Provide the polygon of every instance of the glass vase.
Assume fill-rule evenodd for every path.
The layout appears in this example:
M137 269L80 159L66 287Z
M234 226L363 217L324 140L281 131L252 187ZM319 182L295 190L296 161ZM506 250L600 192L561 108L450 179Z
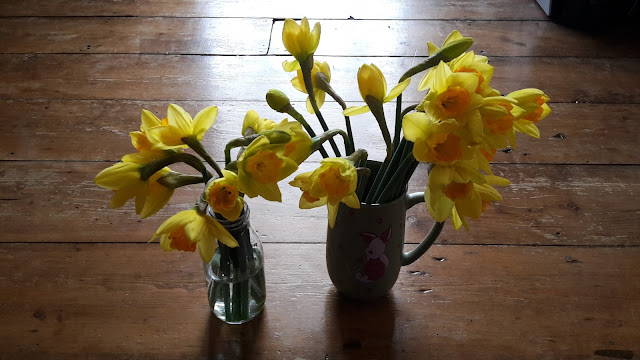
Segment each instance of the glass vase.
M209 207L208 214L216 219L238 242L238 247L232 249L219 241L211 262L204 264L204 270L210 307L216 317L229 324L241 324L251 320L260 313L264 306L266 295L263 249L258 235L250 224L250 212L247 203L238 219L232 222L216 215Z

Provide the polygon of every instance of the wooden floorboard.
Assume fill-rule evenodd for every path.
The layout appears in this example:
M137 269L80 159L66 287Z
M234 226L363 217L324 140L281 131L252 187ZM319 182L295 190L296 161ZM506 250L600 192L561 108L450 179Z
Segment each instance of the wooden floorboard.
M502 20L508 19L547 20L543 11L533 1L523 0L495 0L488 2L479 2L472 0L460 0L443 2L439 0L406 0L398 3L381 0L368 1L366 5L358 2L347 2L339 0L324 0L321 7L311 3L292 3L286 0L185 0L178 2L170 0L142 0L122 2L118 1L62 0L43 1L31 0L18 2L4 2L0 4L0 16L124 16L147 17L151 16L178 17L241 17L264 18L294 18L311 17L329 19L346 19L350 17L361 19L467 19Z
M230 357L247 359L318 358L342 359L491 358L498 357L537 358L589 358L598 350L640 353L640 310L638 248L618 248L602 249L551 247L437 246L416 263L403 269L397 284L388 298L371 304L351 303L337 297L326 272L323 258L324 246L320 244L291 246L280 244L265 244L268 300L263 315L242 328L225 325L211 317L206 298L202 270L194 254L162 252L157 244L102 244L98 245L2 244L0 250L4 259L0 264L0 313L4 326L0 327L0 344L4 359L40 358L73 359L80 354L89 354L96 359L117 359L132 356L157 359ZM296 268L296 277L289 276L291 268Z
M116 161L124 154L135 151L129 139L129 132L139 130L142 109L152 110L159 118L165 117L169 101L101 100L0 100L4 121L0 122L0 132L4 138L0 145L0 160L31 160ZM520 133L517 137L516 150L497 151L494 162L500 163L626 164L640 164L640 154L636 150L638 137L634 130L640 110L640 105L616 104L552 103L552 116L538 123L541 135L539 140ZM224 146L230 140L240 136L241 125L247 110L256 110L260 116L276 121L291 117L273 111L265 102L237 101L178 101L180 105L193 115L206 106L215 105L219 108L217 120L202 142L215 159L222 161L224 157ZM385 155L383 139L370 113L351 118L356 146L366 149L371 159L383 159ZM330 127L344 127L344 118L338 105L328 101L322 108L322 112ZM298 102L293 104L305 117L319 134L322 130L314 116L307 113L303 103ZM393 127L395 102L386 107L388 125ZM359 102L350 102L349 106L362 104Z
M582 245L640 245L637 198L640 193L640 172L638 166L621 166L496 164L493 168L496 175L509 178L512 182L511 186L499 189L506 200L489 208L482 218L471 222L471 231L455 231L448 225L438 242L452 244L499 244ZM154 217L142 220L134 214L132 202L118 210L109 209L110 191L96 187L92 180L98 172L112 163L105 162L15 162L3 162L0 172L0 224L3 229L2 242L146 242L161 223L175 212L190 208L203 188L198 185L176 191L172 203ZM326 209L302 210L297 208L301 191L287 184L294 176L280 183L284 202L276 203L258 199L248 200L252 207L252 221L265 242L323 242L326 231ZM426 234L426 230L432 222L424 206L417 206L408 216L408 242L419 242ZM426 184L426 169L420 167L412 179L409 191L424 191ZM311 171L318 164L304 163L298 172ZM303 223L305 231L301 233L298 228L289 226L292 220Z
M289 57L242 56L238 57L219 56L141 55L74 54L70 55L50 54L0 54L0 65L5 71L4 79L0 85L0 99L125 99L148 100L209 100L213 101L232 100L263 101L267 91L273 88L280 89L292 95L292 100L303 100L307 97L292 89L290 83L291 75L282 70L282 61L293 59ZM497 89L506 93L526 87L544 88L554 102L621 103L640 103L640 64L636 59L567 58L549 57L494 57L491 62L496 68L491 84ZM358 67L365 63L375 63L392 83L408 69L423 60L419 58L377 58L329 57L320 59L329 62L332 67L332 85L345 101L362 101L356 83ZM421 77L417 76L404 95L407 101L420 101L425 94L414 92ZM262 81L266 73L270 81Z
M91 54L130 53L156 54L263 55L269 50L269 55L288 55L280 39L284 22L280 20L246 18L104 17L17 17L5 19L0 23L0 42L4 53L87 53ZM546 21L509 20L505 21L389 20L322 20L323 36L316 54L320 56L427 56L427 39L440 45L451 31L457 30L474 39L476 53L488 56L560 56L585 57L640 57L640 40L622 37L630 29L624 28L600 34L590 34ZM77 28L83 28L83 33L77 34Z
M640 155L637 150L640 119L640 42L635 23L586 32L550 21L535 0L402 0L295 2L280 0L26 0L0 2L0 250L0 360L45 359L381 359L634 359L640 355ZM518 136L517 147L499 150L492 167L496 175L511 179L512 185L499 189L505 200L488 207L481 219L470 220L471 231L455 231L448 221L436 244L414 264L404 267L388 298L366 304L342 300L331 283L325 265L326 208L298 210L300 191L281 181L282 204L249 198L251 221L265 246L268 305L257 319L242 326L229 326L214 318L208 306L200 258L196 253L162 252L158 243L146 244L159 225L175 212L191 208L203 185L178 189L167 207L151 218L139 219L130 202L120 209L109 209L111 192L94 185L94 175L133 150L128 133L139 129L142 108L164 117L169 103L178 103L193 115L206 106L218 105L219 117L202 142L219 162L227 141L238 136L246 110L252 109L275 122L286 117L267 108L264 93L273 88L284 91L319 133L317 122L304 109L306 95L293 88L281 62L291 60L280 40L285 17L322 22L322 35L315 59L330 63L332 87L351 105L363 104L355 78L360 65L374 63L383 70L390 88L405 71L427 57L427 40L439 45L453 28L475 39L472 51L488 57L495 70L491 84L504 94L523 88L542 88L551 98L552 113L539 124L541 139ZM367 148L371 159L382 160L386 149L375 120L369 114L351 118L357 147ZM414 247L433 224L425 205L419 204L407 212L406 251ZM344 127L339 106L329 100L322 109L330 127ZM425 191L427 166L420 165L409 185L409 192ZM418 74L404 94L404 107L420 101L425 95L417 92ZM314 170L321 158L315 153L297 172ZM385 104L388 125L392 125L395 104ZM592 23L596 28L606 18L603 10ZM173 170L191 172L186 166L172 166Z

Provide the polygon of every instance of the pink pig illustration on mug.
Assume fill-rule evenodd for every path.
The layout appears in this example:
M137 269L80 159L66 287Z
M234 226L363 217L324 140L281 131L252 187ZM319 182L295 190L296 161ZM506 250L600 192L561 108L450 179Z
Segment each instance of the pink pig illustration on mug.
M361 273L359 270L355 275L356 279L363 282L371 282L376 281L382 278L389 263L389 261L385 253L386 244L391 237L391 225L382 234L378 235L366 232L358 233L362 240L369 244L365 251L366 255L363 257L364 261L364 267Z

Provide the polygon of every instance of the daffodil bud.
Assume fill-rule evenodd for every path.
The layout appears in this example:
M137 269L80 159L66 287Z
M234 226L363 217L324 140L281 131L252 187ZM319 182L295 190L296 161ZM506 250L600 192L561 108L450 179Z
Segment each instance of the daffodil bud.
M364 64L359 68L357 76L360 94L365 102L368 95L377 99L381 102L383 102L387 94L387 87L386 80L380 69L376 65L372 64L370 65Z
M281 113L287 113L287 112L291 106L289 98L281 91L274 89L272 89L267 92L266 96L266 100L269 106L274 110Z
M288 133L284 131L280 130L271 130L260 133L259 135L263 135L268 139L271 144L282 144L290 142L292 138L292 136Z
M300 25L291 19L286 19L283 28L282 39L284 45L288 52L296 58L301 64L306 61L307 58L315 52L318 46L320 37L321 30L320 23L315 23L313 30L311 30L307 19L305 16L302 20Z
M441 60L446 62L454 59L466 51L473 43L473 39L468 37L464 37L457 40L451 42L443 46L434 56L439 56Z

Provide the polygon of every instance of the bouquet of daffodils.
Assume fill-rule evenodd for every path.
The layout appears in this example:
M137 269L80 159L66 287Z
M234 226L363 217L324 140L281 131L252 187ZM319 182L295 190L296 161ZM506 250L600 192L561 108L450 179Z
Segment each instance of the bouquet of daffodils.
M270 90L265 97L271 109L290 115L294 120L285 119L278 123L262 118L253 109L246 113L240 136L226 144L223 168L209 155L201 142L205 133L215 121L218 111L216 106L206 107L193 118L178 105L169 105L166 118L162 119L143 109L141 130L130 134L136 153L125 155L121 161L99 173L95 179L96 184L114 191L111 207L119 207L134 196L136 212L143 218L155 213L167 204L175 189L187 185L201 183L205 185L203 193L192 209L177 213L162 224L151 240L158 238L164 250L198 251L205 262L210 262L216 248L216 240L232 248L238 243L215 218L220 217L233 221L239 217L244 208L244 197L281 201L279 182L293 173L316 150L324 157L317 169L298 175L289 183L303 191L298 205L303 209L327 205L329 226L333 227L339 203L356 209L363 203L386 203L401 195L419 163L429 163L429 174L426 182L425 201L430 214L439 224L450 218L455 228L468 227L467 218L479 218L489 204L503 199L493 186L510 184L508 180L492 174L490 164L497 149L516 146L516 131L539 138L536 123L549 114L548 97L538 89L522 89L503 96L490 85L494 69L485 57L468 50L473 41L454 30L440 47L428 42L429 58L407 71L389 92L383 72L375 64L364 64L358 69L357 82L364 104L349 108L330 84L330 66L313 58L321 33L319 22L311 29L305 17L300 24L287 18L283 31L283 41L287 50L296 60L283 62L284 70L297 73L291 82L294 88L307 94L306 110L316 117L322 130L317 133L280 90ZM365 149L356 149L349 118L369 111L379 126L386 145L386 155L373 170ZM345 129L329 129L320 111L327 94L343 108ZM417 90L427 92L420 103L402 107L402 95L414 75L423 73ZM385 117L384 105L396 98L394 129L389 131ZM198 175L187 175L170 170L168 166L179 161L197 170ZM216 213L216 217L207 215L208 208Z

